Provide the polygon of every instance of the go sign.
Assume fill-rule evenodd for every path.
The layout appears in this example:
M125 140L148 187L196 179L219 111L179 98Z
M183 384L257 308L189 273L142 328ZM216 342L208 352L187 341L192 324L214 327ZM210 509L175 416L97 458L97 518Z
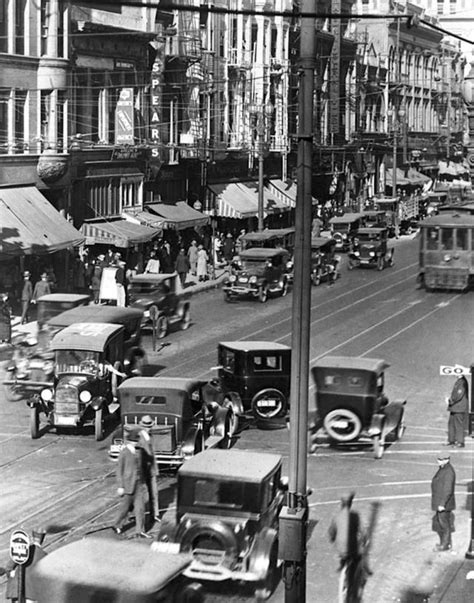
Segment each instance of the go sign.
M445 365L440 365L440 375L445 376L452 376L471 375L471 369L457 364L453 366Z
M30 537L25 531L21 530L16 530L11 534L10 541L10 557L12 561L20 565L24 564L28 561L30 552Z

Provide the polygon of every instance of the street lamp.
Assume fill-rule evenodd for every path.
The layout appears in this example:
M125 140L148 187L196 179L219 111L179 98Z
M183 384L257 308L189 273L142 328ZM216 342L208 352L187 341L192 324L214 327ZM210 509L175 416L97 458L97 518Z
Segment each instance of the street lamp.
M264 198L263 194L264 160L264 145L266 137L266 130L267 120L272 116L274 109L273 105L269 102L264 104L259 104L253 103L249 105L249 110L250 116L255 118L256 122L255 126L257 134L257 152L259 164L258 195L258 231L261 232L264 228Z
M403 136L404 120L406 114L405 110L402 106L397 112L392 109L388 109L388 116L391 122L393 134L393 150L392 183L392 196L397 199L397 169L398 167L397 162L398 140L399 131Z

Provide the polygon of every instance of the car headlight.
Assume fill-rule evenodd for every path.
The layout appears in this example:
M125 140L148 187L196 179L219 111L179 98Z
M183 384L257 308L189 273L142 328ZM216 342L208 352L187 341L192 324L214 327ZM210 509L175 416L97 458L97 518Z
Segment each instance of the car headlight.
M354 251L354 255L358 256L360 255L360 251L356 250Z
M53 391L50 389L45 389L43 390L42 390L40 395L42 400L46 402L49 402L53 397Z
M343 233L342 236L343 239L347 239L347 233Z
M237 279L236 275L230 275L229 278L229 282L233 283L233 281L234 283Z
M249 280L249 283L253 283L251 284L257 283L257 277L255 276L251 276Z
M369 254L370 257L374 257L375 256L375 252L374 251L370 251Z
M79 396L79 400L84 403L88 403L91 399L92 397L91 392L87 390L84 390L80 392Z

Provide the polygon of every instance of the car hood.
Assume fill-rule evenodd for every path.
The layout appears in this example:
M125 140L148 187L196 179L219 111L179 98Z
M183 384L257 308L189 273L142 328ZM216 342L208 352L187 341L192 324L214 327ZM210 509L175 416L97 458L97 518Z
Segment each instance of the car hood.
M262 277L264 273L265 269L261 268L262 269L247 270L243 270L235 274L236 277L237 275L237 279L248 279L253 276Z
M91 377L84 375L62 375L59 379L57 387L66 386L72 386L78 388L76 389L81 389L85 387L90 383Z

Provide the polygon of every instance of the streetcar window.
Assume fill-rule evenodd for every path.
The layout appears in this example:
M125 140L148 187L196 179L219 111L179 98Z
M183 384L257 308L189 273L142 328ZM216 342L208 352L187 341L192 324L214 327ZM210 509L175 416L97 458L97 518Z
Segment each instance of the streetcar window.
M456 234L456 248L460 250L467 250L468 240L468 236L467 238L468 231L465 229L457 229Z
M443 228L441 231L441 245L443 250L452 250L454 245L453 233L453 229L449 228Z
M437 250L438 248L438 229L436 228L429 228L427 234L427 239L426 248L429 250Z

